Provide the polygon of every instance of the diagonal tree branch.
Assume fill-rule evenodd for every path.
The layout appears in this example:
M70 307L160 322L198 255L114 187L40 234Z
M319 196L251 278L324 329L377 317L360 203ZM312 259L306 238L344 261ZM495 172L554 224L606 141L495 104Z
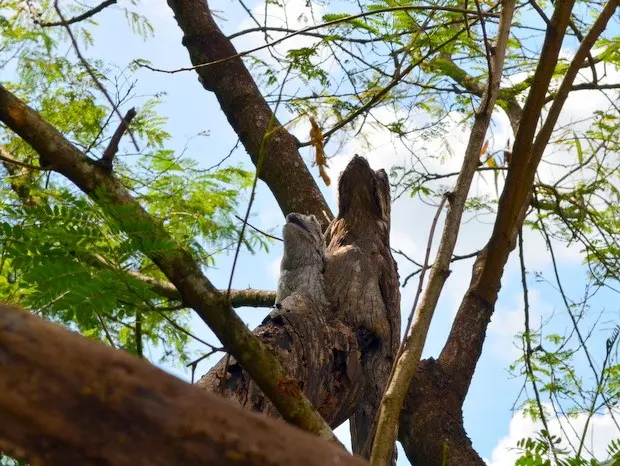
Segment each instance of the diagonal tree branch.
M254 80L229 39L224 35L215 22L206 0L168 0L168 4L172 9L178 24L184 33L183 43L188 50L191 62L195 65L227 59L217 65L196 69L199 79L205 89L214 93L218 100L224 113L256 166L258 162L264 137L268 133L270 123L272 128L278 128L266 142L259 177L268 185L284 214L295 212L315 215L325 229L333 215L298 150L298 139L283 128L260 92ZM291 183L291 178L297 182Z
M491 119L499 91L503 71L504 61L516 0L504 0L502 7L497 41L497 45L493 50L488 85L481 99L481 109L476 114L460 173L457 179L454 192L448 195L449 206L436 258L430 273L427 285L418 308L411 311L415 316L410 334L406 335L390 381L383 399L370 463L379 466L387 465L391 460L393 446L397 436L399 418L409 386L418 366L434 312L445 283L450 273L449 267L457 240L465 204L473 178L478 168L480 153Z
M0 84L0 120L20 136L38 152L42 162L53 165L56 171L70 180L97 203L103 211L116 222L153 262L179 291L186 305L192 307L209 326L226 348L242 365L274 404L286 420L323 438L334 439L332 431L304 395L298 384L287 375L273 353L250 332L226 299L203 274L199 265L187 251L179 247L161 224L154 219L144 210L115 177L90 160L35 111L26 105Z

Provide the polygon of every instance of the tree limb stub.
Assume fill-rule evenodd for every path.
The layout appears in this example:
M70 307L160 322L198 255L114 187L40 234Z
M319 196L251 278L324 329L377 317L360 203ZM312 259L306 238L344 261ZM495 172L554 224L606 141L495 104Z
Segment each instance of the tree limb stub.
M247 328L226 299L203 274L199 265L188 252L178 247L161 223L152 218L136 201L114 176L91 161L37 113L0 85L0 120L32 146L39 155L43 163L53 166L55 170L70 180L99 205L159 268L179 291L185 303L194 309L201 318L206 322L226 348L243 366L276 406L286 420L323 438L334 438L331 430L299 388L286 373L277 359ZM284 394L280 388L284 382L289 388Z
M222 32L214 21L206 0L168 0L168 4L173 11L178 24L184 34L183 43L188 50L192 63L196 65L233 57L217 65L196 69L200 81L205 89L215 94L227 119L240 138L254 164L258 163L264 137L269 131L269 126L279 128L268 138L262 162L262 169L259 176L270 188L285 215L292 213L314 214L325 228L333 216L322 194L298 151L298 140L281 125L269 107L248 70L229 39ZM296 179L297 183L291 183L290 179Z
M227 401L198 389L131 355L82 337L17 308L0 304L0 448L27 459L31 464L60 465L168 466L172 464L197 465L284 465L316 466L329 465L359 466L366 464L338 447L278 421L240 409Z

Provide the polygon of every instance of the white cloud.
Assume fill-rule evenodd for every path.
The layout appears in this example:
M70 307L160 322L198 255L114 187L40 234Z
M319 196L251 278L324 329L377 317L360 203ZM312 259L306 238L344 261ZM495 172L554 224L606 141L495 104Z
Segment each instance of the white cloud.
M262 26L298 30L321 22L321 18L324 11L324 6L310 1L302 0L285 0L279 4L268 1L265 8L265 1L259 2L252 10L252 15ZM266 39L270 43L287 36L291 32L271 30L267 32L268 38L263 31L248 33L233 40L237 50L244 50L253 48L266 43ZM312 47L319 42L319 38L298 34L272 47L277 55L284 56L289 50L307 47ZM258 24L247 15L234 30L241 31L256 28ZM275 64L276 60L272 57L267 49L255 52L256 56L268 63Z
M522 411L518 411L510 421L508 434L501 439L491 453L491 458L485 460L489 466L513 466L521 454L515 448L519 440L529 437L533 438L538 431L543 428L539 421L535 422L524 416ZM592 416L585 438L584 446L585 458L589 458L593 456L600 461L607 459L607 447L611 441L620 437L620 433L609 412L603 414ZM573 451L570 445L578 446L583 433L587 418L587 414L582 414L572 419L561 417L548 421L550 433L563 439L560 447Z
M274 260L268 261L266 266L268 275L275 280L276 284L278 282L280 274L280 264L282 260L282 254L279 254Z
M513 337L524 330L524 302L522 293L516 293L511 300L513 305L506 305L509 300L505 297L498 304L488 329L488 338L487 343L490 347L489 354L508 362L512 362L522 353L521 342ZM535 288L528 291L530 330L535 331L540 323L541 316L549 314L552 310L552 306L543 299L539 290Z

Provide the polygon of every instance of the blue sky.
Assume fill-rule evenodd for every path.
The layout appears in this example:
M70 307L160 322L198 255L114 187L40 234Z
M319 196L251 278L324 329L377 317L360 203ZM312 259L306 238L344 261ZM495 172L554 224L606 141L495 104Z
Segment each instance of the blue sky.
M505 274L499 301L464 409L466 429L478 452L495 466L509 464L507 458L493 452L501 441L520 434L519 429L526 429L511 411L524 382L509 375L507 368L518 354L512 336L522 328L521 281L515 252L511 258ZM208 167L222 159L236 143L236 136L223 115L215 98L199 84L195 73L161 74L143 69L137 71L132 78L137 80L136 94L146 96L165 91L164 102L158 111L168 118L167 129L172 136L168 148L182 150L190 138L203 131L211 133L208 138L196 138L189 143L187 154L199 161L201 166ZM164 0L144 0L139 10L149 18L155 28L155 36L144 41L130 32L120 10L111 7L97 17L101 26L93 29L95 46L85 51L86 56L101 59L118 67L109 73L117 73L136 58L150 59L153 65L162 68L178 68L189 64L188 54L181 44L181 34ZM434 209L415 199L398 200L393 209L392 246L402 249L418 260L422 259ZM424 356L437 356L444 343L457 307L470 278L471 261L456 264L440 301L424 352ZM275 289L281 246L275 243L269 253L243 254L239 260L232 286ZM339 172L354 153L367 156L374 168L387 168L402 161L406 155L404 149L394 145L387 135L379 132L372 136L374 147L369 151L355 142L345 144L331 162L330 176L335 182ZM550 285L529 279L533 317L539 320L555 311L558 315L544 331L566 332L567 320L559 295ZM558 252L564 286L575 300L583 293L585 271L577 250L563 247ZM264 183L259 184L251 222L261 228L279 230L284 220L275 201ZM467 253L482 246L489 235L493 218L466 218L456 251L457 255ZM211 2L211 7L226 19L218 23L228 34L251 25L238 2L219 0ZM549 259L544 243L533 233L526 235L526 261L531 270L540 270L551 280ZM618 307L611 293L604 291L595 297L593 308L604 312L602 321L618 322ZM216 266L207 271L208 278L218 287L226 287L233 257L225 255L218 258ZM603 100L584 91L569 107L566 118L572 118L571 111L579 113L594 110ZM499 149L510 133L505 117L499 115L494 121L495 144ZM594 352L600 355L613 323L601 327L592 337ZM267 310L240 309L239 314L252 328L266 316ZM413 280L402 292L402 312L404 319L410 310L417 282ZM462 153L467 135L455 126L451 144L455 154ZM198 318L192 318L192 329L200 337L216 343L212 334ZM473 192L494 193L492 177L474 186ZM243 149L236 151L230 161L253 168ZM336 211L335 187L328 188L318 182L329 203ZM178 367L163 367L178 376L188 380L189 373ZM235 41L240 49L256 44L256 37ZM397 257L401 278L412 268ZM217 357L199 366L198 375L204 374ZM306 139L308 127L302 125L295 129L301 139ZM290 0L293 12L304 8L305 2ZM247 1L250 8L262 11L262 1ZM440 143L431 141L424 150L442 149ZM458 169L459 157L453 158L445 166ZM306 161L312 160L308 148L301 150ZM401 453L399 464L408 464ZM139 106L144 96L131 103Z

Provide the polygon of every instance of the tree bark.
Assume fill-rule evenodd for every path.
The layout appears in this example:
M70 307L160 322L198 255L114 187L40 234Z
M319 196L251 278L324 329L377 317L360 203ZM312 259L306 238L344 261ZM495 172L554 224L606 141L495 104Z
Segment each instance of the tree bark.
M301 465L305 466L366 464L336 445L275 420L248 412L218 397L200 390L154 367L138 358L87 339L16 308L0 304L0 448L26 459L32 464L61 465L167 466L172 464L195 465Z
M321 415L331 427L335 428L350 417L360 397L362 377L360 363L360 354L355 336L346 326L334 319L324 316L313 301L306 296L295 295L287 298L281 303L281 307L270 314L254 332L277 356L288 374L297 381L307 397L317 408ZM196 383L201 388L221 395L249 409L279 418L279 413L233 357L228 362L224 358Z
M298 150L298 140L283 128L269 107L248 70L229 39L222 32L213 19L206 0L168 0L168 4L173 11L177 22L184 34L183 43L189 52L192 64L196 66L221 61L216 64L196 68L200 81L205 89L214 93L218 100L224 113L256 166L261 166L259 176L271 190L285 215L294 212L306 214L314 214L325 228L333 216ZM270 128L278 128L265 143L263 149L263 139Z

